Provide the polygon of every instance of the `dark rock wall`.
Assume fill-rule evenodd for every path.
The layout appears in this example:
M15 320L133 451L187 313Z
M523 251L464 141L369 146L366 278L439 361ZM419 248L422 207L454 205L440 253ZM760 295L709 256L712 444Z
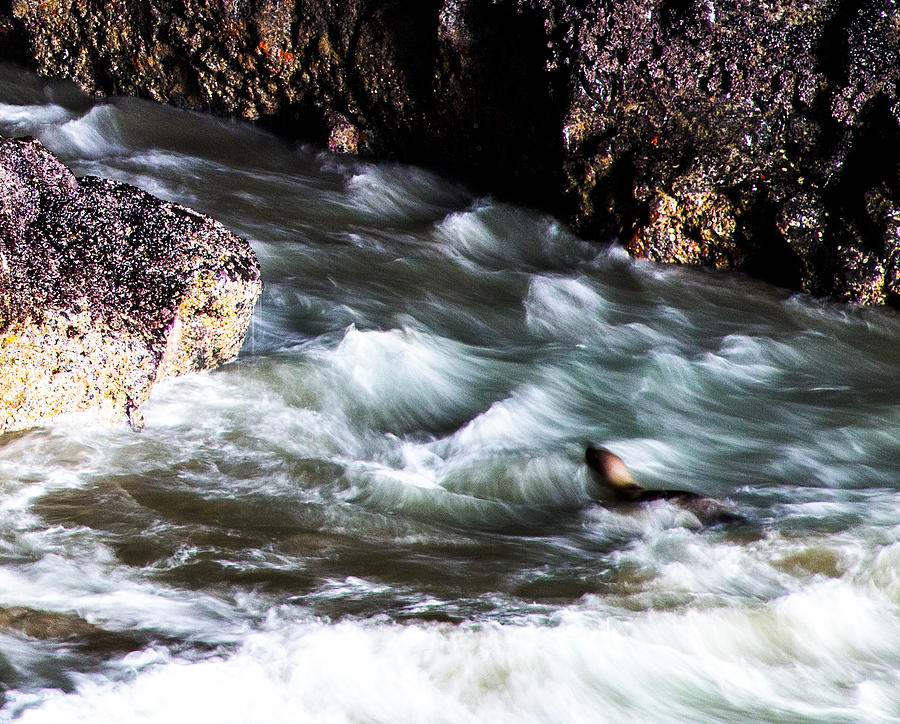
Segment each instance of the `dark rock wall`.
M333 149L427 164L460 176L476 186L565 216L580 233L599 238L617 237L633 254L659 260L742 269L784 285L868 304L900 301L900 128L900 15L895 0L337 0L228 0L214 3L150 0L0 0L0 42L7 57L24 57L43 74L73 78L91 92L141 95L194 108L261 121L289 135L326 143Z

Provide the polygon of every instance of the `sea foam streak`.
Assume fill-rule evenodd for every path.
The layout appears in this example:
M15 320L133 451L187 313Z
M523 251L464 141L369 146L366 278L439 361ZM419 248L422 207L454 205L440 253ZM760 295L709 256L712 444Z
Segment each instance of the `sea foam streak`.
M557 626L400 626L396 625L292 623L273 618L266 631L250 635L237 653L196 662L161 659L118 663L137 672L122 683L94 676L82 678L74 695L45 694L43 699L23 698L14 704L36 707L24 711L21 722L171 721L188 722L199 716L236 724L261 721L505 722L594 721L599 716L606 721L759 718L829 718L887 720L900 715L897 672L900 631L879 593L843 583L822 583L760 609L692 611L685 614L649 613L629 621L593 618L589 609L563 611Z

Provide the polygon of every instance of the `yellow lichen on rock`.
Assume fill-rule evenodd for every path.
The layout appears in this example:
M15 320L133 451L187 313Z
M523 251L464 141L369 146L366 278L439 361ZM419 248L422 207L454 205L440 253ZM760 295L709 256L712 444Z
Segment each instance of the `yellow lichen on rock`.
M72 315L64 313L8 331L0 340L0 432L32 427L47 418L61 414L91 410L111 422L127 418L148 398L156 370L156 360L151 351L136 338L112 334L96 324L88 312Z
M202 273L197 275L179 307L167 337L165 351L159 366L158 378L172 377L217 366L237 355L249 326L254 305L261 291L261 283L238 283L223 274Z
M727 198L714 192L710 186L688 176L683 185L669 193L660 190L651 198L649 222L637 228L627 247L634 256L694 265L704 264L722 268L732 268L738 265L742 253L734 242L736 224L734 207Z

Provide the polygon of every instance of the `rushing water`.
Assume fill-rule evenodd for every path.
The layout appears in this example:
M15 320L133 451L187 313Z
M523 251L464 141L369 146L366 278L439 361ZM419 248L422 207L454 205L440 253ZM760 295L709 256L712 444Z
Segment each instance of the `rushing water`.
M419 169L366 163L286 144L252 127L131 100L89 100L72 88L0 66L0 133L36 135L78 172L121 179L210 214L250 239L261 261L266 287L241 357L217 371L168 382L155 389L141 434L75 417L0 439L0 680L5 691L0 719L27 722L376 722L887 721L900 716L900 319L892 312L835 306L734 276L634 262L615 246L578 240L553 219L483 197ZM631 508L598 504L582 459L586 441L601 441L622 456L646 485L678 487L729 499L747 522L706 528L673 501Z

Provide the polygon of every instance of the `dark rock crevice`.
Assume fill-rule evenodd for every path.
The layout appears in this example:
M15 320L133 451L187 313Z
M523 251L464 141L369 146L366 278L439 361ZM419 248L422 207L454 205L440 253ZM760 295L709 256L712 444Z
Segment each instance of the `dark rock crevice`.
M28 47L27 35L21 25L14 20L12 13L13 0L0 0L0 52L5 59L21 63L31 63Z
M563 155L560 129L568 95L559 70L552 67L544 25L537 16L519 14L510 5L469 2L469 8L457 15L445 15L433 96L437 114L436 123L427 117L422 136L420 160L430 165L444 167L482 189L496 190L531 204L559 209L563 182L561 163ZM440 144L429 142L430 130L436 131Z

